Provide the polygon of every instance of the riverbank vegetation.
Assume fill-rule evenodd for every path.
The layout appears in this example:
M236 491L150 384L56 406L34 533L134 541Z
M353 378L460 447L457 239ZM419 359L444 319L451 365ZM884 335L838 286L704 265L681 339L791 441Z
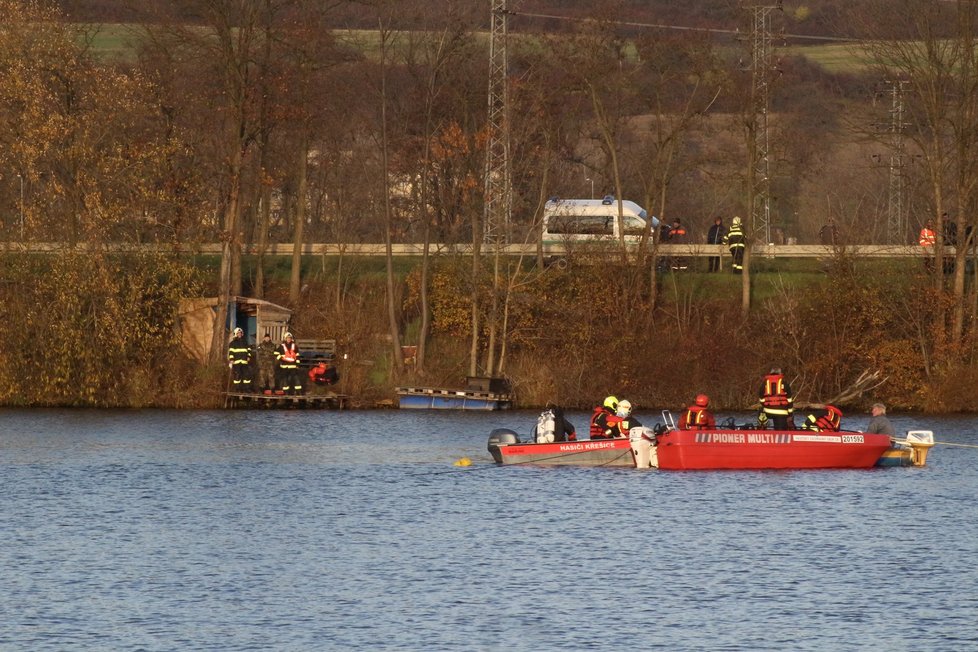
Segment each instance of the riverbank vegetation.
M506 80L509 202L503 219L487 210L487 192L501 177L486 174L488 60L486 3L313 1L141 3L143 14L121 16L115 2L88 3L132 23L125 56L111 56L121 41L97 49L94 34L45 2L0 1L0 235L7 245L0 254L2 403L17 405L217 405L224 385L225 311L231 296L266 298L294 309L293 327L305 337L335 337L349 355L345 390L364 403L391 397L396 384L457 385L465 375L505 375L528 406L552 399L583 407L605 392L624 393L647 405L677 405L706 390L725 408L750 405L758 376L773 363L787 368L800 396L815 402L838 395L865 371L887 379L874 395L904 409L978 409L974 386L978 300L969 265L978 210L978 68L976 3L902 0L786 4L776 17L787 34L853 36L852 63L821 66L788 50L770 70L745 72L750 55L732 33L750 31L752 14L727 2L569 2L565 21L539 17L555 9L539 0L514 13ZM496 256L495 239L536 243L545 199L592 194L631 198L665 221L681 217L693 241L702 242L714 217L743 217L749 242L815 242L831 219L840 229L835 243L908 243L928 220L938 235L929 265L856 260L842 250L814 268L776 265L748 255L743 276L663 271L654 245L640 255L620 247L593 261L580 251L566 268ZM210 364L201 367L184 358L172 334L176 301L183 296L219 296ZM301 254L308 242L425 243L427 255L417 260L312 259ZM471 243L474 256L454 259L426 245ZM53 243L42 260L18 253L17 242ZM216 259L188 257L198 243L221 243ZM270 243L292 243L295 254L285 261L266 254ZM117 254L117 245L155 244L153 254ZM730 29L714 32L651 28L672 20L679 26ZM418 346L414 360L405 360L402 345Z

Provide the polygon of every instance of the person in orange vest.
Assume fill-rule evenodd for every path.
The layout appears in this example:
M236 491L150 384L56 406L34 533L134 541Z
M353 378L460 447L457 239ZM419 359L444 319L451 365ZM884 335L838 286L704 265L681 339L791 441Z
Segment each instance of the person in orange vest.
M295 395L302 393L302 381L298 369L300 354L291 332L287 332L283 343L279 345L276 355L281 373L281 390L276 391L276 393Z
M925 224L921 229L919 233L918 244L923 247L932 247L936 245L936 234L933 228L933 224L931 220L927 220Z
M840 430L842 413L840 409L832 405L825 405L825 414L817 417L813 414L809 414L806 421L805 429L816 431L830 431L834 432Z
M310 384L321 385L335 385L338 381L338 374L335 367L324 361L320 361L316 366L310 368L308 375Z
M933 224L931 220L927 220L925 224L919 232L918 243L924 250L924 267L929 271L934 270L934 264L933 255L936 244L936 234L933 228Z
M695 397L694 405L687 407L681 416L678 424L680 429L685 430L692 430L697 429L701 430L710 429L714 429L716 426L714 417L708 409L709 403L708 395L700 394Z
M599 405L594 408L590 422L590 430L589 435L591 439L600 439L609 438L614 425L617 424L616 410L619 402L615 396L608 396L601 405ZM609 419L612 421L609 425Z
M763 379L759 393L761 407L760 422L770 421L775 429L782 430L795 428L792 420L793 412L793 398L790 387L784 377L780 368L774 367Z

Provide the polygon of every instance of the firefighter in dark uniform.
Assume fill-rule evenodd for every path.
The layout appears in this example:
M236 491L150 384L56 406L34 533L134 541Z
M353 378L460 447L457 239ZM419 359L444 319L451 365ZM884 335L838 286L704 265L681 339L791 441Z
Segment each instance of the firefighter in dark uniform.
M738 274L742 273L744 252L746 244L746 239L744 234L740 217L734 217L730 229L724 237L723 242L727 245L732 257L732 268L733 272Z
M685 430L695 430L716 429L715 419L708 409L709 403L708 395L700 394L695 397L695 404L686 408L679 421L679 428Z
M793 429L794 425L792 420L793 410L793 397L789 386L782 373L780 368L775 367L765 376L760 388L759 394L761 405L761 413L758 418L762 422L769 421L773 424L773 428L778 430Z
M301 376L298 370L300 353L291 333L287 332L285 336L285 341L280 344L276 353L281 374L281 391L285 394L301 394L303 389Z
M232 385L234 392L250 392L252 387L250 368L252 352L245 339L243 329L235 328L233 337L228 346L228 360L231 371Z

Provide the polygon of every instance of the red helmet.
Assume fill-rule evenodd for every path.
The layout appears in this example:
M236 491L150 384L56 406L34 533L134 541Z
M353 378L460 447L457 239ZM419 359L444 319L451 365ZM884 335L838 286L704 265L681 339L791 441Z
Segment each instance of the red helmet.
M695 397L695 405L702 407L707 407L709 404L709 399L707 395L703 394L700 394Z

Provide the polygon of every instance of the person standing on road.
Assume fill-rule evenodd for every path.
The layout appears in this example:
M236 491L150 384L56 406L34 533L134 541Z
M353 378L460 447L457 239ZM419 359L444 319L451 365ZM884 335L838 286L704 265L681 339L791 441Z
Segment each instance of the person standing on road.
M708 232L707 239L707 244L716 245L723 244L726 233L726 229L723 224L722 218L718 215L714 221ZM712 255L709 259L709 272L715 272L720 270L721 257Z
M743 260L746 243L746 239L742 227L741 217L734 217L729 231L724 237L723 241L728 247L732 257L732 271L737 274L741 274L743 270Z

